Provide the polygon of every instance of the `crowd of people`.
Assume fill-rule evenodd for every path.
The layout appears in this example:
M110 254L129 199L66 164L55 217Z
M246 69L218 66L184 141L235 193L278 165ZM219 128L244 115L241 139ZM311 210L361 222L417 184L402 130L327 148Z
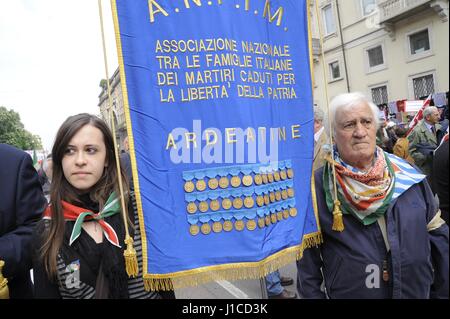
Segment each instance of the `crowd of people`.
M408 133L408 123L397 124L379 118L380 109L360 93L346 93L333 98L330 107L330 126L326 125L326 116L319 107L314 110L314 145L313 164L318 211L323 244L305 251L302 259L297 262L297 291L301 298L448 298L449 284L448 229L448 111L441 112L433 105L423 110L423 119ZM127 144L120 158L122 169L118 174L112 133L104 122L92 114L79 114L68 118L59 128L51 154L45 159L37 173L29 155L10 146L0 144L0 260L4 261L3 274L6 279L0 283L0 295L8 288L10 298L174 298L174 292L146 291L142 277L142 251L139 227ZM298 296L282 287L294 281L275 272L265 277L269 298L292 299ZM133 242L137 268L131 275L124 257L126 246ZM120 199L119 179L126 195L122 206ZM29 270L33 268L33 282ZM325 128L332 127L332 133Z

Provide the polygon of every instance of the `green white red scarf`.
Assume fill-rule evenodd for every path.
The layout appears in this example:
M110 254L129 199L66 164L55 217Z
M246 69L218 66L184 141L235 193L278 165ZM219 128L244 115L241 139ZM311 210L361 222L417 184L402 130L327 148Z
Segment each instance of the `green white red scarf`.
M111 225L104 221L104 218L112 216L120 212L120 203L114 191L109 197L102 211L98 213L94 213L93 211L73 205L61 200L64 218L67 221L75 221L75 223L70 238L69 246L80 236L83 222L93 220L97 221L102 229L105 236L110 243L120 248L118 237ZM44 219L51 219L52 213L50 205L44 212Z
M352 215L365 225L369 225L377 221L378 218L384 215L389 205L394 192L395 178L395 173L389 159L382 150L377 146L375 163L371 169L366 173L360 172L348 165L344 163L336 152L334 166L335 164L337 191L337 195L341 205L342 213ZM333 211L334 203L334 187L331 162L329 162L325 165L323 179L327 205L330 211Z

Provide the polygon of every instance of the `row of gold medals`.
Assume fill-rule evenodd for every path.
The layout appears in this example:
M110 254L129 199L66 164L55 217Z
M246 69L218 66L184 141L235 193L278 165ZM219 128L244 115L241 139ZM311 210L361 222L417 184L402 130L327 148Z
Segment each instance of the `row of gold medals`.
M241 178L238 176L233 176L230 181L228 177L214 178L209 179L208 184L209 189L214 190L218 188L226 189L230 185L235 188L243 185L248 187L254 184L258 186L264 184L272 183L294 178L294 173L292 168L291 168L286 170L276 171L272 173L262 174L256 174L253 179L252 175L246 175ZM256 203L259 207L290 198L295 196L293 188L290 188L280 191L271 192L268 194L256 196ZM263 228L277 222L297 215L297 209L293 207L258 219L258 227ZM253 197L249 196L242 200L239 196L232 201L228 198L222 199L222 209L229 210L232 206L236 209L240 209L244 206L247 208L253 208L255 204ZM189 214L195 214L198 210L202 213L207 212L209 208L213 211L218 211L221 206L218 200L211 200L210 205L205 201L201 201L198 206L193 202L188 203L187 210ZM206 190L207 183L202 178L194 184L192 181L187 181L184 186L185 193L191 193L195 190L202 192ZM203 223L201 227L197 225L190 225L190 231L191 235L195 236L201 231L204 235L211 233L211 227L209 223ZM233 223L227 220L222 223L218 222L214 222L212 228L213 232L218 233L223 230L227 232L233 230ZM248 220L245 226L244 220L237 220L234 224L234 228L238 231L242 231L246 226L248 230L252 231L256 229L256 224L255 220Z

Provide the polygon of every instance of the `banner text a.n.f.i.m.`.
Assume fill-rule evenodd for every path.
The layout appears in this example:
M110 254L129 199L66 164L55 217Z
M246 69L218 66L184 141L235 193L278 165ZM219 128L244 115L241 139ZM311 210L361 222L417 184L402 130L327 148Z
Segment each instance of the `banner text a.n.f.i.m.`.
M311 191L311 177L313 150L313 119L307 1L267 0L114 0L113 5L121 78L130 144L134 184L142 234L143 259L143 274L148 289L163 289L193 285L217 279L235 279L258 278L302 256L303 249L320 241L320 232L313 206L314 195Z

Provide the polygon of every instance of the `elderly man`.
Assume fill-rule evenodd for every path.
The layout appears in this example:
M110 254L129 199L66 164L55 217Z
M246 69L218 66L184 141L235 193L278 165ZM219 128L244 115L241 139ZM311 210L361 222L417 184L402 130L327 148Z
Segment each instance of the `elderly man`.
M448 278L448 227L442 220L425 176L419 173L405 161L391 154L386 153L376 146L376 135L378 124L378 109L360 93L348 93L336 97L331 103L331 116L336 146L333 158L329 157L327 165L315 172L315 182L319 219L323 236L323 243L320 247L305 250L303 258L298 262L298 290L302 298L448 298L449 283ZM327 290L323 293L320 288L323 279ZM336 193L334 186L333 170L336 174Z
M314 152L313 167L313 171L315 171L321 167L325 164L325 156L326 152L325 145L329 144L328 137L325 131L325 127L323 125L324 117L324 113L318 106L314 106Z
M416 165L421 169L423 173L427 175L429 182L431 186L431 178L433 153L439 144L438 137L442 126L439 124L440 114L437 108L433 106L425 108L423 112L423 120L420 121L409 135L408 137L409 143L409 151L414 160Z

